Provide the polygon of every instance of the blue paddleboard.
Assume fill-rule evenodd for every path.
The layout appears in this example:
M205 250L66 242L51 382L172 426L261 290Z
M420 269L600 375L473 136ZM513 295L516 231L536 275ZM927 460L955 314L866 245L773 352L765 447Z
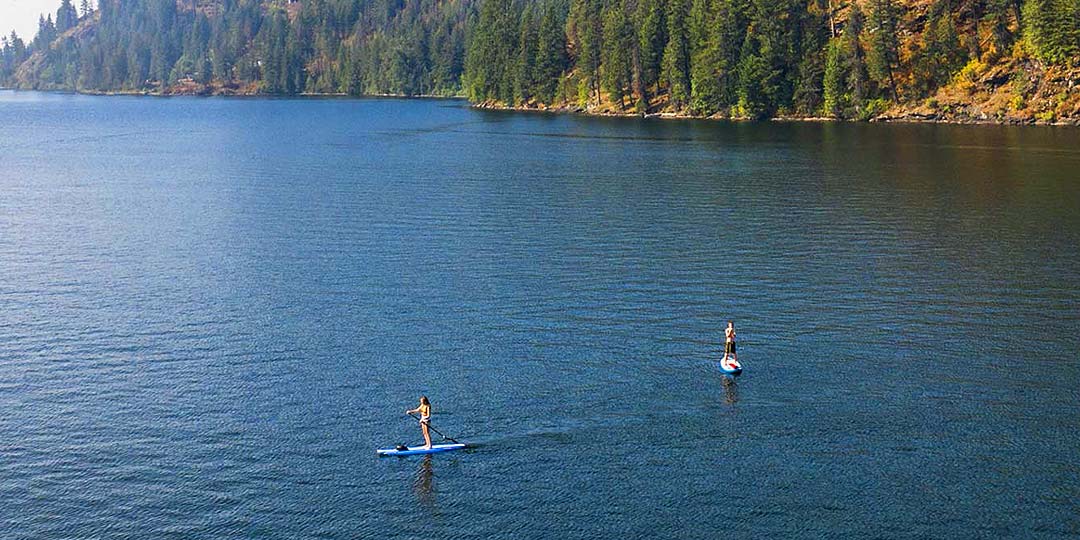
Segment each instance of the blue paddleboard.
M428 454L452 451L466 448L466 444L437 444L426 450L422 445L418 446L408 447L403 450L398 450L397 448L377 449L377 453L379 457L388 456L403 456Z

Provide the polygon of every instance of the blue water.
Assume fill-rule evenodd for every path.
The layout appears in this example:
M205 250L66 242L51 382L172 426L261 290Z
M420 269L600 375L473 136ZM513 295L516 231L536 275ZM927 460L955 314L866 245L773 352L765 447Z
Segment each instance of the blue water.
M416 538L1069 537L1080 533L1080 132L1058 128L789 123L742 124L572 117L475 111L459 101L391 100L162 99L0 92L0 536L6 539L281 538ZM415 421L402 414L423 392L433 400L435 428L476 448L424 458L376 458L374 449L421 440ZM731 382L715 366L728 319L735 320L745 374Z

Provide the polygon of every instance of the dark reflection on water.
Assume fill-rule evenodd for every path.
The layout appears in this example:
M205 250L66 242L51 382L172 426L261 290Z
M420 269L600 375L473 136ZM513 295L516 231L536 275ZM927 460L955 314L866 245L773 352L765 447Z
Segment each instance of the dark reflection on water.
M738 386L736 381L733 377L727 376L723 376L721 379L721 383L723 387L724 399L724 403L728 405L733 405L738 402Z
M436 503L435 474L434 476L433 456L429 454L421 457L419 465L417 469L413 485L417 498L421 506L434 512L437 510Z
M3 536L13 538L489 538L932 537L1063 537L1079 533L1080 333L1080 132L1074 129L956 126L677 122L478 112L455 101L140 99L1 92L0 99L0 506ZM420 438L415 422L399 414L422 393L432 397L439 429L479 448L418 459L376 459L373 449ZM735 384L717 371L722 327L736 320L744 372Z

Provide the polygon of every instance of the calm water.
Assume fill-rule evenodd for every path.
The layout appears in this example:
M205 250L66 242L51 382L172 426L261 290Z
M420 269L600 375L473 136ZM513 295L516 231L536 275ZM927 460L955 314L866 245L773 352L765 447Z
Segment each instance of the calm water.
M478 112L457 101L104 98L0 92L0 537L22 538L459 538L978 537L1067 537L1080 531L1080 129L677 122ZM434 401L436 429L479 446L468 452L407 459L377 459L374 448L420 440L416 423L402 414L424 392ZM746 373L733 385L716 370L722 326L735 319Z

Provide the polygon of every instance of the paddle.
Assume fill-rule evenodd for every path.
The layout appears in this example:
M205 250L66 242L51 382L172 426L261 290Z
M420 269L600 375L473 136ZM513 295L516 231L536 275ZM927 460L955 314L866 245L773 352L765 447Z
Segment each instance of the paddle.
M437 434L441 436L445 439L457 444L463 444L456 440L447 436L441 432L436 429L428 422L427 424L429 429ZM419 420L419 418L411 413L408 413L409 416L415 419Z

